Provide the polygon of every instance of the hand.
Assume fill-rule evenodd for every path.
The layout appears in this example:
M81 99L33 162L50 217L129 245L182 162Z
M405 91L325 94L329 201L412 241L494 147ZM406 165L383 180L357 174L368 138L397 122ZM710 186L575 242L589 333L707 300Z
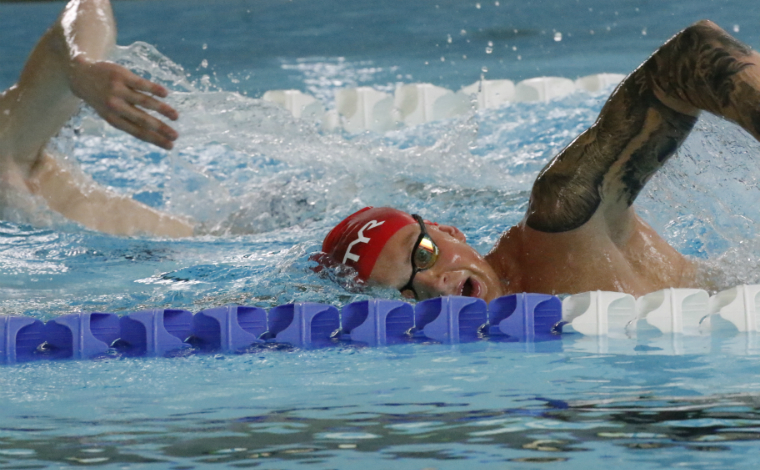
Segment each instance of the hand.
M165 149L170 150L178 136L176 130L149 114L144 110L156 111L170 120L178 120L178 112L167 104L153 97L165 98L168 94L167 88L140 77L125 68L114 63L105 61L90 61L81 57L73 59L70 71L70 88L73 93L95 109L98 114L114 127L130 134L137 138Z

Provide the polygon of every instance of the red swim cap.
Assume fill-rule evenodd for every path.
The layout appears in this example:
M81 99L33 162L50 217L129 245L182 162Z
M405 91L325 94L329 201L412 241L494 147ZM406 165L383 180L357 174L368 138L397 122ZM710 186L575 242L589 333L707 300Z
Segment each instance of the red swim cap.
M323 242L322 251L328 255L333 261L349 266L357 270L359 279L364 280L368 279L380 253L387 242L398 230L408 225L416 223L415 219L408 214L399 210L387 207L365 207L345 219L332 229Z

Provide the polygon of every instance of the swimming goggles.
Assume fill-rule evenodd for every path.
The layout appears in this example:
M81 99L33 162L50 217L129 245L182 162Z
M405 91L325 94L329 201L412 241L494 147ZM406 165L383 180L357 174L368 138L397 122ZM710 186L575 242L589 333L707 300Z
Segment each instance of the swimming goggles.
M439 256L439 250L437 246L426 231L425 224L422 218L416 214L411 214L420 226L421 232L414 246L411 256L411 263L413 270L408 282L404 286L399 289L402 293L407 290L413 292L415 300L419 298L413 286L414 279L417 273L432 268L435 264Z

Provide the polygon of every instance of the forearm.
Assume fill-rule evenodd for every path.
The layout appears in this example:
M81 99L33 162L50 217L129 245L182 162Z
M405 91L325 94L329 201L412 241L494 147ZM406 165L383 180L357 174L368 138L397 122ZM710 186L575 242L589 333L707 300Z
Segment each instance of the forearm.
M91 229L115 235L128 236L143 234L176 238L192 236L194 231L193 225L189 220L158 211L126 196L120 195L93 182L79 181L68 169L61 167L56 159L44 152L34 168L34 176L27 183L31 191L44 199L49 207L69 219L77 222Z
M116 27L111 6L109 0L75 0L68 4L53 27L53 31L56 43L62 47L61 58L70 64L78 60L95 61L104 59L116 43Z
M580 227L601 209L610 231L620 231L619 239L625 239L626 231L617 229L629 225L631 212L627 210L651 176L672 156L690 132L700 111L705 110L732 120L760 139L760 56L708 21L702 21L678 33L624 80L607 101L594 125L566 148L541 172L533 188L526 223L532 228L547 232L564 232Z
M28 173L42 148L59 130L77 109L80 102L73 91L72 79L91 62L103 59L114 45L116 30L109 2L105 0L73 0L66 7L56 22L42 37L30 55L16 85L0 97L0 114L4 116L5 122L0 121L0 152L5 160L15 163L23 173Z
M628 77L613 93L603 108L597 121L559 154L540 173L533 187L526 222L532 228L546 232L563 232L575 229L588 222L596 212L602 210L611 230L628 225L631 214L628 210L650 177L671 157L688 135L697 120L696 115L679 112L663 104L646 83L646 73L640 68Z
M661 102L677 111L688 114L695 114L701 109L736 122L756 138L760 140L760 55L733 38L712 22L701 21L682 31L664 45L641 67L646 75L648 84Z
M621 83L604 105L596 122L558 155L539 175L533 188L526 222L532 228L547 232L562 232L572 230L585 224L597 211L602 210L611 228L627 225L630 217L628 210L648 180L675 152L691 131L702 108L727 117L740 114L758 103L758 98L753 97L751 103L738 103L731 90L750 90L745 86L748 67L739 59L756 57L710 22L701 22L681 32L665 44ZM712 44L725 42L727 48L719 49ZM728 116L725 110L730 110L735 114Z

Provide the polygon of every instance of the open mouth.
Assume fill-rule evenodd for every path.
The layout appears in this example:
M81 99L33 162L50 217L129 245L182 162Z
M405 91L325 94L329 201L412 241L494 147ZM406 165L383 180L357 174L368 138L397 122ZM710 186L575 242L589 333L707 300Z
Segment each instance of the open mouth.
M468 277L461 285L460 292L460 296L483 298L482 295L484 295L484 287L478 279L473 277Z
M461 295L469 297L473 296L473 295L475 288L471 278L468 278L465 282L462 289Z

